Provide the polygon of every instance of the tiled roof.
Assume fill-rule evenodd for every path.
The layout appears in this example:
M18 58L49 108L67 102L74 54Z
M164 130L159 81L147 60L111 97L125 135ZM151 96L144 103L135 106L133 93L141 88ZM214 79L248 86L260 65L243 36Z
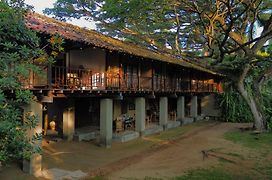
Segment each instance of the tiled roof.
M180 65L186 67L195 69L213 74L217 74L217 73L203 67L194 64L185 60L176 58L167 54L164 54L152 51L138 45L131 43L126 42L104 35L93 30L90 30L83 28L51 18L35 13L28 13L25 18L27 26L32 29L39 32L50 34L58 34L65 39L74 40L72 41L82 42L93 45L97 47L104 48L109 50L122 52L134 55L145 58L149 58L152 59L166 62Z

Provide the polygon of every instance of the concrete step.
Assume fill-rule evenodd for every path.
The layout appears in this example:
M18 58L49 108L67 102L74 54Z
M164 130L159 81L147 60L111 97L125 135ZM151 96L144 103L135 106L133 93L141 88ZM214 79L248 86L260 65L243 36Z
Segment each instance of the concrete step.
M57 168L53 168L51 169L43 170L41 175L38 177L49 179L59 180L68 179L84 179L87 175L87 173L85 173L80 170L74 171L70 171L62 169Z
M158 125L151 127L144 130L142 133L143 136L155 134L159 133L163 131L163 127Z
M77 132L75 133L73 138L74 138L75 141L88 141L96 139L96 138L99 134L99 131L93 131L91 132Z
M113 136L113 141L118 142L125 142L133 140L138 138L139 137L139 133L134 131L124 131L126 132L118 133L114 133Z
M181 122L179 121L168 121L166 127L166 129L171 129L179 127L181 124Z
M181 124L182 122L182 125L185 125L190 124L194 122L194 118L192 117L186 117L182 120Z

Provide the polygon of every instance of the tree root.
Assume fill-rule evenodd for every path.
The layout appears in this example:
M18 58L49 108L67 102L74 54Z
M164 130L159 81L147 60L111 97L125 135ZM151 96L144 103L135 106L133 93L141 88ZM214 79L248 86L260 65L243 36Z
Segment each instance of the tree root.
M201 152L203 156L203 161L210 156L230 163L237 164L235 160L225 157L223 157L227 155L222 153L221 154L220 156L219 153L217 153L212 150L202 150Z

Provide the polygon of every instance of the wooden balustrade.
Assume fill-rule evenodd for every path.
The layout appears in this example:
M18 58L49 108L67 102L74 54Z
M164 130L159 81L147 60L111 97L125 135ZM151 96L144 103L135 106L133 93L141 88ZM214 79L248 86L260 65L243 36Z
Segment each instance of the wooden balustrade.
M171 92L175 91L176 92L222 92L221 86L217 83L200 80L184 80L181 78L174 78L162 76L157 74L152 77L144 77L137 74L123 74L108 72L94 72L90 70L81 68L72 68L60 66L52 66L51 72L51 76L46 76L45 72L44 78L37 78L42 75L32 73L26 83L25 87L29 89L40 87L46 88L59 89L67 89L90 90L101 90L105 89L116 90L122 90L145 91L150 91L161 92L159 91ZM47 67L42 67L43 71L46 72L47 71Z

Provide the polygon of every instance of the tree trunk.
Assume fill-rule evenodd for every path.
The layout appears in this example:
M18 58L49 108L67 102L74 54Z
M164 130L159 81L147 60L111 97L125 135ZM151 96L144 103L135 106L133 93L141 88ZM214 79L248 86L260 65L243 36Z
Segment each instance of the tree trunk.
M259 108L257 104L257 99L256 101L258 95L256 95L256 99L247 92L244 85L244 81L246 77L249 70L250 70L250 66L248 64L244 69L242 74L239 79L238 84L238 89L241 95L246 101L250 108L252 114L254 118L254 128L259 131L265 131L266 129L264 116L262 114L260 110L260 106Z

